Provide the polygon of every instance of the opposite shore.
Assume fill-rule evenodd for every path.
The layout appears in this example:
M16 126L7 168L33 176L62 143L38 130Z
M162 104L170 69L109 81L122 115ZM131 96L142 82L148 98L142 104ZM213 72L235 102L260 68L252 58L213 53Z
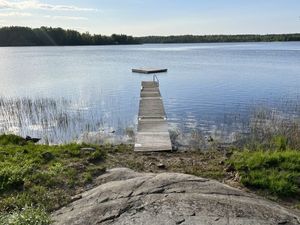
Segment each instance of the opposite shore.
M242 42L277 42L300 41L300 33L282 34L267 34L263 35L255 34L219 35L182 35L160 36L151 36L137 37L121 34L112 34L111 36L107 36L98 34L83 33L73 30L67 30L60 28L45 27L37 28L21 27L14 26L10 27L4 27L0 28L0 47L15 46L68 46L91 45L118 45L141 44L177 43L219 43Z

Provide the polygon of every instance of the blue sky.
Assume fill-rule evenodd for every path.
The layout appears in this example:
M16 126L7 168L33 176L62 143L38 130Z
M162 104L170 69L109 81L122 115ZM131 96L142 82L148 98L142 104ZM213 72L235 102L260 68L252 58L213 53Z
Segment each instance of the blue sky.
M231 34L254 33L262 34L273 33L289 33L300 32L300 0L83 0L77 0L73 1L69 0L0 0L0 26L7 26L14 25L35 27L48 26L75 29L81 32L85 32L105 34L109 35L113 33L121 33L138 36L149 35L210 34Z

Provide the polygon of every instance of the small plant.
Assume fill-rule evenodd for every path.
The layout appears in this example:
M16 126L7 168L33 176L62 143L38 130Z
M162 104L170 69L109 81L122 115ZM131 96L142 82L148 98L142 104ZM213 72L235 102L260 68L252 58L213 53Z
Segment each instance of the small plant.
M286 150L288 145L288 139L284 136L276 136L273 138L273 142L275 146L275 149L280 150Z
M95 163L96 163L104 160L105 155L104 154L102 151L96 150L96 151L92 153L88 160L90 161L88 162Z
M55 163L48 168L50 175L51 173L54 177L55 176L63 172L64 168L62 164L60 163Z
M0 225L47 225L51 224L51 222L50 218L43 208L36 208L26 207L20 211L16 211L8 214L0 214Z
M83 172L82 178L83 176L83 181L85 184L90 183L92 182L93 178L91 173L87 172L85 172L84 174Z
M5 163L0 163L0 194L8 190L22 190L23 188L24 182L24 178L25 176L30 170L31 169L29 165L16 165L7 163L3 162Z

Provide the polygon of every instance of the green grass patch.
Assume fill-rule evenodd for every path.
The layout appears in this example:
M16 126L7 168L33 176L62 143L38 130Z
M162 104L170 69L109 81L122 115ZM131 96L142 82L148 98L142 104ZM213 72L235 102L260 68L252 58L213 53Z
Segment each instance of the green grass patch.
M0 145L10 145L8 144L17 145L24 145L26 144L26 140L23 138L15 135L9 134L8 135L4 134L2 135L0 135Z
M235 152L229 161L235 168L239 173L241 178L240 182L246 186L266 190L272 194L277 196L284 197L290 197L299 196L300 192L300 151L292 150L262 151L264 150L252 151L244 150L246 151Z
M40 208L36 208L26 207L24 209L17 211L11 212L7 214L0 214L0 224L3 225L47 225L51 223L50 217L49 216L44 209Z
M105 172L105 162L108 152L114 152L125 151L129 146L123 145L118 147L110 145L105 145L101 146L82 144L71 144L55 146L41 145L37 145L33 143L27 142L22 138L14 135L0 135L0 224L50 224L47 214L67 204L71 201L71 197L84 189L93 182L93 178L102 174Z

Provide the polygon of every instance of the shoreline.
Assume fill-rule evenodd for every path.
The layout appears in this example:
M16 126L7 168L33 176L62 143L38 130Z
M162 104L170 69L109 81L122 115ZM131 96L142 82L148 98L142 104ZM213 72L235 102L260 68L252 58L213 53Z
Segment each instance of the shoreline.
M290 180L288 183L276 184L277 181L286 182L285 178L281 176L281 168L288 174L288 178L293 173L298 171L300 161L296 160L300 158L300 151L286 149L280 150L250 150L228 146L221 149L212 146L210 150L192 149L183 151L139 153L133 151L133 145L114 145L108 144L104 145L72 144L51 146L35 144L15 135L0 135L0 166L0 176L2 180L0 188L0 213L9 213L13 209L23 208L25 203L29 205L38 203L45 207L47 212L52 212L72 202L72 197L92 188L97 185L96 178L110 169L124 167L143 173L182 173L215 180L247 192L253 193L289 208L300 211L300 201L298 193L290 185L298 185ZM269 184L265 183L260 186L254 184L259 181L261 175L267 181L269 172L278 168L278 176ZM260 176L251 178L250 171L263 172Z
M75 30L47 27L43 26L39 28L35 28L16 26L9 27L0 27L0 47L14 47L37 46L85 46L126 45L146 44L149 43L153 44L166 43L179 43L183 44L190 43L227 43L240 42L238 43L247 42L274 42L281 41L279 42L300 41L300 33L274 34L241 34L197 35L188 34L184 35L169 35L165 36L157 35L152 35L136 37L130 35L120 34L104 35L98 34L82 33Z
M150 43L130 44L117 44L97 45L4 45L6 46L0 45L0 48L12 48L25 47L23 48L32 47L50 47L48 48L57 47L97 47L102 46L100 47L110 46L108 47L117 46L134 46L153 45L170 45L191 44L227 44L250 43L248 44L255 43L266 43L264 44L271 43L299 43L300 41L300 40L298 41L236 41L216 42L174 42L154 43L156 42Z

